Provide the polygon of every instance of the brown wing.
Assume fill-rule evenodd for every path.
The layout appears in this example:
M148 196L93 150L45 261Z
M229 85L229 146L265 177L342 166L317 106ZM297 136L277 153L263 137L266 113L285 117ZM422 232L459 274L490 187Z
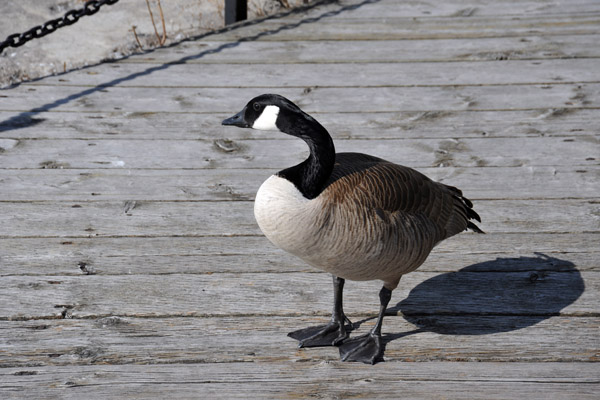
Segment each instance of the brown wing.
M353 198L362 208L373 209L383 220L408 216L427 219L429 227L434 227L435 232L430 232L439 241L468 229L483 233L470 219L480 220L479 216L472 208L472 203L464 197L459 189L436 182L415 170L374 157L358 153L337 153L334 170L326 186L335 185L335 190L328 191L334 202L343 202Z

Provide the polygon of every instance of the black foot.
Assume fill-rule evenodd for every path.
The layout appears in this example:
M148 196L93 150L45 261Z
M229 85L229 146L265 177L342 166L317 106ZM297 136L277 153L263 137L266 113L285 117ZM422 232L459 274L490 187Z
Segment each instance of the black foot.
M350 326L340 326L340 323L334 322L330 322L329 324L305 328L288 333L288 336L299 341L299 347L311 347L334 346L338 345L349 337L347 332L351 330Z
M345 341L339 348L340 356L342 361L355 361L370 364L374 364L379 361L383 360L384 345L383 345L381 336L371 333Z

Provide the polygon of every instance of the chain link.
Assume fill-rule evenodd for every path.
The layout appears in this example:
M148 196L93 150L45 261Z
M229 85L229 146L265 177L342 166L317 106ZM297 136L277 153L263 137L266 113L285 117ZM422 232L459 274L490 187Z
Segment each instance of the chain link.
M11 34L2 42L0 42L0 54L8 47L18 47L35 38L41 38L65 26L71 25L77 22L81 17L96 14L104 4L112 5L118 2L120 0L90 0L85 3L83 7L79 9L71 10L65 13L63 17L50 20L43 24L34 27L23 33Z

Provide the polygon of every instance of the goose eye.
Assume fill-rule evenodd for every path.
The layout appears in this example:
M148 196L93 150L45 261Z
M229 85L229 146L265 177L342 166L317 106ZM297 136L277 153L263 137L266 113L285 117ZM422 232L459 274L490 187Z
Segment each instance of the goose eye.
M256 103L255 104L254 102L253 107L255 111L259 111L260 109L260 104Z

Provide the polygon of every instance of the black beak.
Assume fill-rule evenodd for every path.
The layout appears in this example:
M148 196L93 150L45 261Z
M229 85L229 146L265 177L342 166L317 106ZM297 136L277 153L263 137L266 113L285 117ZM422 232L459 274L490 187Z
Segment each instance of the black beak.
M245 107L243 110L233 116L222 121L222 125L231 126L235 126L243 128L249 128L249 124L245 121L244 115L246 110Z

